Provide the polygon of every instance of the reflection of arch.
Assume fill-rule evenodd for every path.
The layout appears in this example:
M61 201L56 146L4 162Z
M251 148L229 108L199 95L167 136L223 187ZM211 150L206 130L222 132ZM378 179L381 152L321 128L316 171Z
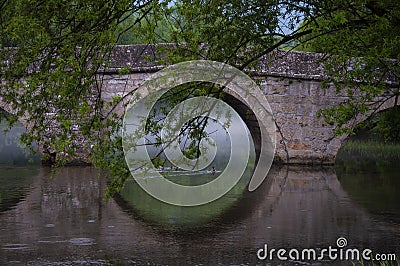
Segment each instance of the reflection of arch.
M400 224L400 208L399 204L400 198L398 191L400 187L400 181L398 178L398 173L399 167L396 163L384 161L378 162L374 160L343 160L342 157L335 167L337 175L342 187L346 191L350 198L357 202L357 204L372 214L382 216L395 221Z
M365 233L373 227L377 230L397 230L398 226L394 227L392 223L384 221L377 227L371 220L370 214L353 202L342 188L332 167L323 167L319 168L311 167L286 166L281 168L273 167L267 179L256 191L246 193L234 207L222 215L221 219L203 230L195 227L192 233L177 230L169 231L163 226L143 222L154 234L155 238L166 235L174 239L178 237L181 247L185 245L189 235L197 235L189 240L194 249L188 248L184 250L197 259L204 250L195 248L202 243L206 242L208 247L225 243L229 243L229 249L239 253L245 250L252 250L251 255L255 257L255 252L267 242L269 248L275 248L287 244L291 247L326 247L335 245L337 237L347 237L353 246L362 247L365 243L372 244L371 248L377 247L384 241L386 245L395 239L398 232L389 239L377 239L376 234L370 236ZM133 218L133 224L138 220L143 221L137 213Z
M20 167L12 168L9 167L5 168L0 168L1 173L0 176L0 213L10 209L16 206L26 195L32 183L32 177L35 173L37 169L33 168L26 168Z
M161 225L162 228L168 230L174 230L178 229L182 232L187 231L205 229L209 227L213 222L217 221L248 194L247 186L251 177L254 167L254 151L252 157L243 175L236 185L226 194L216 200L202 205L186 207L178 206L166 203L154 198L147 193L136 183L134 179L129 179L125 181L124 187L120 194L114 198L120 206L135 217L147 223L155 225ZM204 179L211 177L211 173L194 174L189 172L184 173L180 172L176 174L178 178L187 180ZM172 171L171 175L175 175Z

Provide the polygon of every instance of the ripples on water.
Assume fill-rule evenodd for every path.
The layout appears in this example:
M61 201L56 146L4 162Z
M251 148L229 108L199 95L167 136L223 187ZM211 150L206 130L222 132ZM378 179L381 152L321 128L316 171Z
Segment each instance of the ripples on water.
M370 248L378 252L400 252L400 230L398 200L399 181L396 174L381 176L376 171L370 174L376 176L352 175L343 169L337 169L339 179L334 168L323 168L319 169L291 167L273 168L264 184L254 193L247 192L244 184L240 184L225 197L211 204L193 208L172 206L158 202L140 191L135 183L128 183L122 195L105 203L103 199L106 184L103 179L98 179L98 170L88 167L71 167L62 169L54 180L50 180L50 168L40 167L35 169L23 168L0 168L1 197L0 228L0 264L18 265L22 264L39 265L90 265L124 264L141 265L145 264L180 265L194 264L213 265L263 264L256 257L257 250L267 243L270 248L324 248L335 244L338 237L346 237L350 247ZM286 262L290 265L299 264L295 262ZM205 172L203 178L209 178Z

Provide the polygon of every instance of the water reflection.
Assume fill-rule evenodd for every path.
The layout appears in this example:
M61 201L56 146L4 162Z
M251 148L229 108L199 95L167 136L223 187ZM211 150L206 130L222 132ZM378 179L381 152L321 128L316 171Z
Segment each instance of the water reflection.
M34 175L37 169L33 167L15 167L11 168L2 166L4 167L0 167L0 213L15 207L18 202L24 197L29 190L32 182L32 175Z
M356 161L352 160L338 160L336 167L337 175L344 190L348 193L352 200L364 208L368 210L368 212L379 215L383 215L389 219L397 219L397 222L400 222L400 195L399 191L400 187L400 165L396 164L388 164L384 161L374 161L360 160Z
M135 215L139 216L147 222L151 224L156 224L162 227L171 230L198 230L201 228L207 228L213 223L220 218L221 215L234 205L238 200L239 202L247 189L247 185L252 175L255 160L253 156L241 179L226 195L208 204L197 206L187 207L171 205L160 201L147 194L133 179L127 180L121 193L121 197L117 197L119 204ZM221 172L215 173L208 171L193 172L189 171L173 171L164 173L165 178L173 182L189 186L193 186L203 184L209 182L218 177Z
M339 236L347 237L350 247L370 248L377 252L400 252L400 223L396 219L389 220L384 205L379 205L381 213L377 216L352 199L352 186L341 186L333 168L274 167L260 189L251 193L244 191L231 194L226 206L216 205L215 209L210 207L193 214L195 223L191 225L189 215L181 221L176 217L185 217L178 209L172 210L163 205L143 204L141 209L113 199L108 202L102 200L106 183L104 179L99 179L97 169L85 167L70 167L61 170L53 181L49 179L50 169L42 166L29 181L29 192L12 208L0 212L0 264L18 265L22 264L39 265L103 264L114 263L141 265L145 264L176 265L198 264L213 265L263 264L256 258L256 251L266 243L271 247L304 248L312 247L323 248L333 245ZM399 213L390 213L398 218ZM286 263L295 266L295 261Z

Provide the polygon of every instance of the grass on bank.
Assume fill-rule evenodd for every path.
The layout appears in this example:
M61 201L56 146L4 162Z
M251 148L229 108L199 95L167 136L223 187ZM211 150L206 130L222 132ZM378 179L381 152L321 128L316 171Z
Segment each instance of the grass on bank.
M389 143L377 141L348 140L343 143L341 148L339 151L338 158L347 159L358 159L358 158L366 160L383 161L396 161L400 160L400 143Z

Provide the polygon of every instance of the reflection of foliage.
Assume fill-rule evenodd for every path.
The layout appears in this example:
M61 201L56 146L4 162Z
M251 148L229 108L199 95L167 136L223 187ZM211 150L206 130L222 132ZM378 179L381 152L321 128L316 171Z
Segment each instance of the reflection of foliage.
M399 205L400 197L398 190L400 187L400 179L397 177L400 170L398 165L400 146L397 146L397 155L393 156L379 157L385 154L385 152L378 153L376 156L366 152L377 152L377 145L371 144L369 148L366 147L362 148L364 151L361 157L355 148L353 154L349 150L340 153L335 166L337 175L342 187L353 200L366 208L370 211L378 214L385 210L385 216L393 214L393 218L398 218L400 211ZM392 161L385 161L390 157ZM382 148L378 149L382 151Z
M397 192L400 187L400 179L397 177L400 170L398 163L400 159L400 144L396 144L373 141L363 141L349 140L343 144L338 154L335 167L338 178L343 188L353 200L366 208L370 211L378 214L385 210L385 216L393 214L393 218L397 218L400 213L399 203L400 199L400 194Z

